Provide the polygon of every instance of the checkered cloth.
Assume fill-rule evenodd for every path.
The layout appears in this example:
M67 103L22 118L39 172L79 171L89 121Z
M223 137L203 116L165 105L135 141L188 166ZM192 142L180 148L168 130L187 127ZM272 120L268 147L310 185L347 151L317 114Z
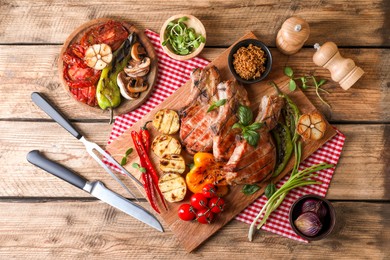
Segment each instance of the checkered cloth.
M196 67L204 67L210 63L207 60L197 57L187 61L179 61L172 59L164 53L160 45L159 35L147 29L145 33L151 41L155 49L158 59L158 73L157 80L150 98L141 106L137 109L133 111L115 118L115 122L110 135L108 143L110 143L172 94L181 86L189 80L189 76L192 70ZM320 196L325 196L334 172L335 168L320 171L317 178L323 184L302 187L291 191L277 210L271 214L266 223L262 228L263 229L286 237L305 242L308 242L297 235L290 227L288 218L289 210L293 202L300 197L306 194L316 194ZM324 162L336 165L339 159L344 142L345 136L337 130L337 135L330 140L303 162L300 164L300 170L318 163ZM254 219L266 202L267 198L263 195L255 201L238 215L236 217L237 220L250 224ZM285 176L276 186L279 188L290 176Z

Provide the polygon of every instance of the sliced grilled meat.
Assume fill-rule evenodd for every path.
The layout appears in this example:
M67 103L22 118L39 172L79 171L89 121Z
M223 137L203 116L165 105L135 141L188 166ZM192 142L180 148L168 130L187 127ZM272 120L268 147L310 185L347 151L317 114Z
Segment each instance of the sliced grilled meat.
M261 122L264 122L265 126L269 131L273 129L277 124L280 116L281 111L285 104L285 103L284 99L278 96L274 95L272 96L263 96L259 109L259 117Z
M214 156L217 161L228 161L234 150L237 142L236 138L240 131L239 129L232 129L232 126L238 121L237 112L239 105L249 106L250 104L247 95L247 93L243 86L236 81L229 80L229 81L222 82L217 86L219 99L226 99L227 101L224 106L219 107L218 114L215 123L211 127L214 134L213 143L213 152Z
M196 69L192 72L191 77L192 82L191 89L191 94L187 103L183 108L178 111L181 119L180 138L182 144L190 154L193 154L200 151L204 152L208 152L212 151L213 137L213 133L210 126L215 120L218 115L217 111L207 112L208 109L212 103L218 100L217 91L217 87L220 82L220 75L218 70L214 65L209 68L203 69Z
M255 121L260 122L264 122L266 125L259 130L260 138L258 145L254 147L248 144L245 139L240 139L234 150L232 155L224 168L226 172L226 179L229 184L252 184L261 181L273 172L276 162L276 148L269 131L272 127L276 126L280 112L284 104L282 98L277 96L264 97L259 108L259 113Z

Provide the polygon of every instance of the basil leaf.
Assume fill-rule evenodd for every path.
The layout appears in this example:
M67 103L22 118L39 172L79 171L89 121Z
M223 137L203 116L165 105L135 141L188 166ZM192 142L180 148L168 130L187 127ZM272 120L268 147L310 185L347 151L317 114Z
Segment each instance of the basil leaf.
M216 108L224 105L225 104L226 104L227 99L221 99L219 100L212 103L212 104L207 111L207 113L212 111L216 109Z
M241 128L242 130L243 126L239 123L235 123L232 127L232 129L239 128Z
M243 137L251 146L256 147L259 141L260 135L256 131L250 130L246 130L248 131L243 132Z
M249 107L240 105L240 107L238 109L238 115L239 121L243 126L247 126L252 122L253 116L251 109Z
M121 161L120 165L123 166L127 163L127 158L125 157L123 157Z
M265 195L267 198L268 199L276 192L276 188L275 184L271 183L269 183L265 189Z
M248 126L247 127L248 130L252 130L254 131L260 129L263 125L263 123L258 122L254 122L254 123Z
M287 76L291 78L292 76L293 78L293 72L292 68L287 66L287 67L284 68L284 74Z
M296 82L292 79L290 79L289 84L289 88L292 92L293 91L296 89Z
M126 152L126 154L125 152L126 157L132 153L133 152L133 148L129 148Z
M261 188L255 184L251 185L249 184L245 184L247 185L244 185L241 191L246 195L251 195L258 191Z
M133 163L132 166L133 168L138 169L140 168L140 165L137 163Z

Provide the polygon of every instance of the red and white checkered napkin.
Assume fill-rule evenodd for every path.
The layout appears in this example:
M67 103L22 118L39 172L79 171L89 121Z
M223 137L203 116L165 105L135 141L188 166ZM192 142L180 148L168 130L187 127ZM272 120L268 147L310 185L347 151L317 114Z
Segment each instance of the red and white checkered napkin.
M151 41L155 49L158 59L158 77L152 93L150 97L142 106L135 110L126 114L116 117L115 121L108 143L110 143L118 137L125 131L173 93L189 79L190 72L197 67L203 67L209 64L209 61L199 58L194 58L188 61L176 61L165 54L160 46L159 35L147 29L145 33ZM303 187L291 191L279 208L269 217L267 222L262 229L284 236L301 241L308 242L295 234L291 228L288 220L289 208L296 199L303 195L313 193L321 196L325 196L335 168L320 171L318 178L323 184ZM300 164L300 169L305 168L317 163L326 162L336 165L341 153L345 138L343 134L338 131L337 135L325 144L308 158ZM244 222L250 224L266 202L264 194L237 216L236 219ZM286 176L275 186L279 187L289 178Z

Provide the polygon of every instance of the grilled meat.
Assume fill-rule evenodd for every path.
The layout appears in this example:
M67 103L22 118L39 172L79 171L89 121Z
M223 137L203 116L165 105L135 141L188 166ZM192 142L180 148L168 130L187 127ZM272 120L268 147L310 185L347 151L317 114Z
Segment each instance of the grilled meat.
M223 170L226 171L226 179L229 184L250 184L262 181L266 177L273 172L276 162L276 148L272 138L269 132L277 123L281 108L283 107L284 101L281 97L275 96L263 98L259 108L259 113L255 121L260 122L264 122L265 126L258 130L260 137L259 144L255 147L250 145L243 139L239 140L229 160Z
M211 66L210 68L202 69L198 68L193 71L191 75L192 84L191 87L191 94L187 103L183 108L178 111L181 119L180 138L182 144L190 154L193 154L200 151L205 152L209 152L212 150L213 140L213 133L210 126L215 120L218 115L217 111L206 113L211 104L219 99L217 95L217 87L220 82L220 76L219 72L215 66Z
M271 130L277 125L278 121L281 111L285 104L284 99L278 96L274 95L272 96L263 96L263 97L260 104L259 110L259 114L260 122L264 122L265 126L269 131Z
M232 154L235 148L237 135L240 133L240 129L232 129L232 126L238 121L238 117L236 115L239 105L249 106L250 104L247 95L247 93L243 86L236 81L229 80L229 81L222 82L217 86L219 99L226 99L227 101L224 106L219 107L218 114L215 123L211 127L214 134L213 143L213 152L214 156L217 161L228 161Z

